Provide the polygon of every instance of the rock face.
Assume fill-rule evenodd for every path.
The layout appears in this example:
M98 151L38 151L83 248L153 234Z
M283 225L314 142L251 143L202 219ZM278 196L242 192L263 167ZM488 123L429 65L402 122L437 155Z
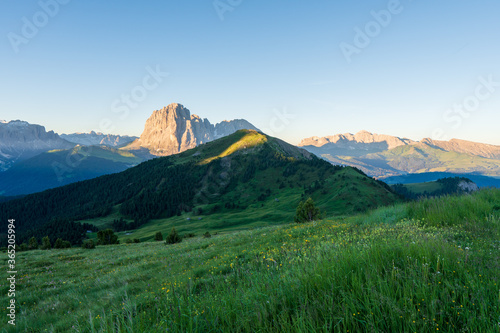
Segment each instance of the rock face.
M328 154L338 156L362 156L367 154L380 152L402 146L413 144L415 142L409 139L385 135L373 134L366 131L361 131L355 134L347 133L324 137L313 137L302 140L298 145L316 154Z
M43 126L30 124L24 121L15 120L10 122L0 121L0 171L4 171L8 169L15 163L19 161L25 160L46 151L57 149L66 149L76 146L73 144L63 139L52 131L47 132Z
M235 120L222 122L213 126L207 119L203 119L196 115L191 115L190 111L181 104L174 103L154 112L146 122L144 130L139 139L136 140L126 147L126 149L132 149L147 148L153 154L160 156L176 154L195 147L199 145L231 134L241 129L248 129L257 130L254 126L245 120Z
M90 133L79 133L65 134L61 134L60 137L70 142L77 144L89 146L96 145L104 145L110 147L119 147L127 144L137 139L137 137L131 136L123 136L117 135L105 134L98 132L91 131Z
M467 181L463 180L459 182L457 186L458 188L459 189L464 192L470 193L478 191L479 189L478 185L471 181Z

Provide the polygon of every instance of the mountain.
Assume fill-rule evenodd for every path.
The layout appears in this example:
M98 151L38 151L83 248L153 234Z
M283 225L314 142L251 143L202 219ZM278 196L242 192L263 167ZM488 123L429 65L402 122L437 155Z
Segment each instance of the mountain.
M213 125L206 119L203 119L196 115L191 115L190 111L181 104L174 103L167 106L160 110L155 110L146 122L144 130L140 137L125 148L130 150L144 148L148 149L152 154L160 156L165 156L179 153L197 146L231 134L239 130L244 129L257 130L257 128L245 120L241 119L226 121Z
M24 121L16 120L11 122L0 121L0 171L6 171L17 162L30 158L43 152L55 149L68 149L76 145L63 139L52 131L47 132L43 126L30 124Z
M302 140L299 146L335 164L354 166L362 170L369 175L374 177L383 178L414 173L436 172L463 173L471 173L489 176L500 176L500 146L491 145L454 139L449 141L437 141L429 139L418 141L386 135L379 135L363 131L356 134L345 134L321 138L315 137Z
M118 150L114 148L103 146L78 146L69 150L54 150L37 155L31 158L17 163L8 170L4 172L0 173L0 195L13 196L29 194L60 186L66 185L71 183L94 178L104 175L123 171L142 162L148 158L141 156L137 156L127 151Z
M90 133L81 133L65 134L61 134L60 137L70 142L81 145L90 146L103 145L111 147L120 147L130 143L138 138L134 136L123 136L117 135L105 134L98 132L91 131Z
M381 152L401 146L409 145L415 142L409 139L396 137L387 135L383 135L373 134L366 131L361 131L356 134L347 133L324 137L313 137L304 139L300 142L299 146L304 148L318 155L328 154L334 156L362 156L367 154Z
M291 222L298 202L312 196L323 212L333 215L343 215L397 202L399 198L386 184L368 177L358 170L348 167L334 166L304 150L253 130L240 130L233 134L175 155L152 159L122 172L60 187L0 204L0 220L5 221L12 216L16 216L16 239L24 240L33 235L41 235L47 232L44 226L52 220L98 222L99 226L114 225L119 218L129 223L118 227L121 231L139 228L156 228L159 223L168 223L172 219L181 219L186 223L192 218L203 219L205 226L210 225L214 228L230 228L252 223L262 224Z

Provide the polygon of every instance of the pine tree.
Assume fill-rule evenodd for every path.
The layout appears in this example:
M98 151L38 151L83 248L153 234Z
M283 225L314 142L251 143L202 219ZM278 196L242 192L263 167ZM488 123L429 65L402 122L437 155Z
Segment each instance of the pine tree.
M55 249L62 249L63 247L63 240L60 238L58 238L55 243L54 246Z
M159 231L155 234L154 239L156 241L163 241L163 236L161 232L162 231Z
M315 207L314 200L313 202L312 198L308 198L305 202L300 202L297 208L296 213L294 220L294 221L298 223L309 222L320 218L320 213L319 209Z
M29 241L28 249L29 248L31 250L38 249L38 243L36 238L34 237L32 237Z
M171 244L180 243L182 240L182 238L180 237L175 229L176 228L172 228L172 229L169 235L167 236L165 244Z
M43 250L47 250L51 249L51 244L50 240L48 236L46 236L42 238L42 244L41 249Z

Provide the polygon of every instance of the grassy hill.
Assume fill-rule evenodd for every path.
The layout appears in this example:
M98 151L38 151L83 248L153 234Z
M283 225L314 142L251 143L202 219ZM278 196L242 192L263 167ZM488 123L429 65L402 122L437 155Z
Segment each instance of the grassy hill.
M124 230L141 228L138 232L141 238L146 239L159 229L165 231L175 224L181 228L200 230L231 230L250 227L254 224L285 223L291 220L298 202L309 197L315 199L322 210L329 215L345 215L396 202L400 199L386 184L369 178L355 169L336 167L303 150L276 139L254 131L242 130L232 135L206 144L180 154L151 160L123 172L69 185L0 204L0 218L6 220L15 216L20 221L18 227L20 242L34 235L40 238L46 233L44 226L53 219L88 222L103 227L122 217L129 224ZM188 218L199 222L196 228L191 227Z
M186 239L182 243L168 246L161 242L99 246L94 250L73 249L23 252L17 255L19 275L17 301L17 324L15 328L3 326L9 332L70 332L193 332L438 332L497 332L500 314L498 276L500 276L500 190L487 189L467 196L432 199L381 208L363 214L302 224L288 223L204 238L200 236ZM7 283L0 284L0 302L7 304Z

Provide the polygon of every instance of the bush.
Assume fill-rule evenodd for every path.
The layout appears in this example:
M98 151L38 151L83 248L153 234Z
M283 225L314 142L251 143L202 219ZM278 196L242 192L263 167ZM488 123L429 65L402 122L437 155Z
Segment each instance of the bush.
M187 233L189 234L185 234L184 237L185 238L192 238L196 236L195 233Z
M211 234L207 231L203 236L203 238L210 238L211 236Z
M140 243L140 239L134 238L133 241L135 243Z
M166 244L171 244L180 243L182 240L182 238L180 237L175 229L176 228L172 228L171 232L170 233L166 239L165 245Z
M37 249L38 249L38 243L36 238L34 237L32 237L29 241L28 249L32 250Z
M296 213L294 220L294 221L298 223L309 222L315 220L320 219L320 214L321 216L319 209L315 207L314 200L313 202L312 198L308 198L305 202L300 202L297 208Z
M68 241L64 240L62 243L63 248L71 248L71 243Z
M95 249L95 244L93 240L85 240L82 245L82 248L87 249Z
M163 241L163 236L161 232L162 231L159 231L155 234L154 239L156 241Z
M19 247L19 251L26 251L28 250L28 246L27 244L23 242Z
M118 238L114 233L112 229L107 229L105 230L99 230L97 234L98 240L97 244L100 245L108 245L119 244Z

